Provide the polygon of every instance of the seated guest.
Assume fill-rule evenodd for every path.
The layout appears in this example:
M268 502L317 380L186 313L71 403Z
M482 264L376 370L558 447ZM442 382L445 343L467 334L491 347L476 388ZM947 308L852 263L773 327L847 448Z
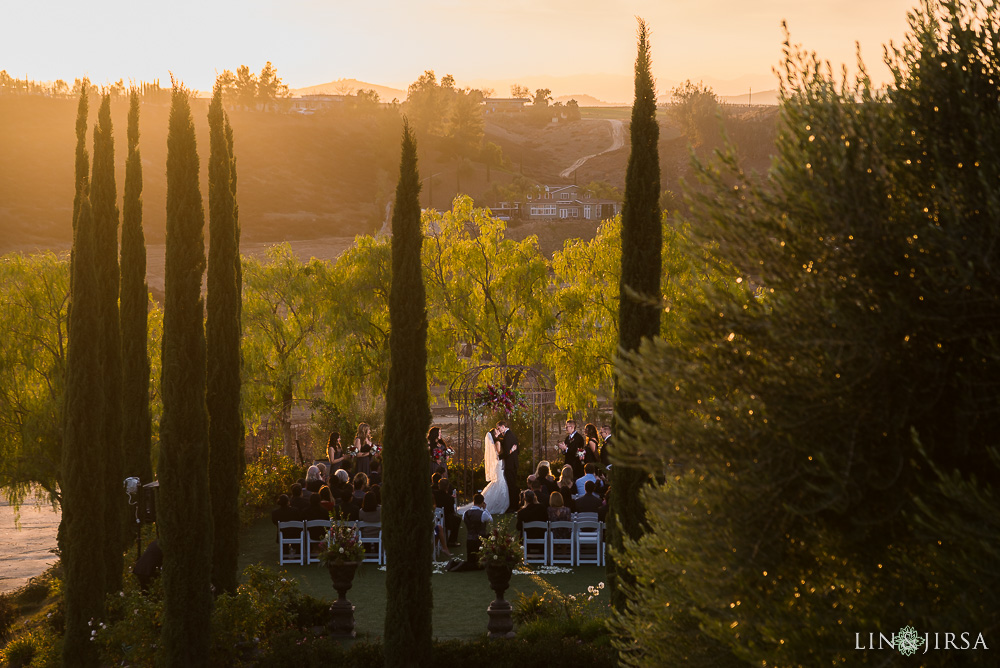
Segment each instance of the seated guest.
M554 488L550 491L543 485L543 481L536 479L530 483L531 490L534 494L537 503L543 508L548 508L548 502L551 491L558 491L558 488Z
M558 491L551 494L547 511L548 521L553 522L572 521L572 515L570 510L564 503L563 495ZM553 534L555 538L565 539L571 537L571 530L567 528L559 528L554 530Z
M329 512L321 504L321 498L319 493L314 493L309 500L309 508L303 513L302 520L330 520ZM316 541L322 540L327 530L325 527L310 527L309 530L311 540Z
M568 487L573 488L575 483L575 480L572 467L568 464L563 466L557 484L558 488Z
M476 493L473 500L474 506L466 511L463 518L467 531L467 541L466 545L467 553L466 563L470 569L479 568L479 553L482 538L489 535L492 517L486 509L485 499L481 493Z
M551 494L559 494L563 501L563 505L568 508L571 513L574 512L573 497L575 493L575 485L570 486L562 486L556 491ZM550 493L550 507L551 505L551 500L552 496Z
M431 475L431 486L432 492L438 488L439 483L443 476L440 472L436 472Z
M364 497L368 490L368 476L363 472L359 472L354 476L353 483L353 489L350 501L349 516L350 520L357 520L359 512L363 503Z
M303 489L301 483L294 483L291 487L291 491L290 506L297 511L303 512L309 508L309 502L303 495Z
M358 514L358 520L364 522L377 523L381 523L381 509L377 502L376 495L370 491L364 495L362 506ZM364 527L362 530L362 536L366 538L374 538L378 536L378 529L371 527Z
M517 512L517 517L516 530L519 535L524 531L523 524L529 522L548 522L548 514L546 508L537 502L535 493L531 490L527 490L522 493L523 502L521 507ZM528 530L528 538L540 538L544 537L545 529L540 529L532 528Z
M596 475L596 464L589 462L584 467L585 474L575 481L576 491L576 495L583 495L585 492L585 486L586 482L590 481L596 484L597 480Z
M540 480L547 480L555 483L554 477L550 474L551 466L547 460L541 460L538 465L535 472L527 477L528 486L530 487L532 482L537 479Z
M272 523L277 527L279 522L301 522L303 519L303 512L291 507L288 495L283 494L278 497L278 507L271 514ZM284 528L282 532L286 538L291 538L299 535L300 531L297 529ZM278 539L276 530L276 543Z
M337 506L329 486L325 485L319 489L318 497L320 500L320 504L328 513L332 513Z
M322 475L318 466L317 465L313 465L308 468L305 480L305 489L311 494L320 492L319 490L323 483Z
M576 512L589 512L598 513L598 519L602 521L604 520L605 509L603 501L595 492L596 487L594 481L587 481L585 484L585 493L574 500Z
M381 505L381 486L378 484L371 484L367 490L375 495L377 505Z
M434 490L433 497L436 508L442 508L444 512L444 523L448 534L447 541L449 546L456 546L458 543L458 534L461 522L461 518L455 513L455 499L451 492L450 484L447 478L442 478L438 483L438 488Z
M372 458L370 465L370 471L368 475L370 485L380 484L382 480L381 475L381 467L382 463L381 456L377 456Z

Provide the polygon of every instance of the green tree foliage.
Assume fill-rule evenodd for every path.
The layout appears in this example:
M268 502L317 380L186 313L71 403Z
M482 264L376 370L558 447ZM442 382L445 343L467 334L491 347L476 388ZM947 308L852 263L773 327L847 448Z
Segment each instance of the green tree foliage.
M94 132L93 160L90 193L94 222L100 293L100 355L101 371L99 378L104 387L102 412L101 455L105 460L100 487L105 496L105 550L106 585L109 591L120 589L124 547L126 543L126 505L123 501L121 491L125 475L122 439L122 357L119 310L119 291L118 238L119 216L114 164L114 145L110 106L110 95L105 94L102 99Z
M104 384L102 380L101 268L98 247L98 235L88 196L80 200L76 224L71 301L73 316L68 342L64 429L63 433L61 493L62 497L61 556L64 573L65 627L63 643L63 661L65 665L96 665L96 650L89 641L91 628L88 621L102 616L105 587L105 507L107 495L98 483L103 480L106 461L104 449Z
M654 338L660 332L662 307L660 297L662 236L658 203L660 192L660 176L658 152L659 127L656 120L656 98L652 76L647 24L638 19L638 53L635 68L635 97L631 119L631 151L627 167L625 195L622 217L621 270L619 297L619 347L622 352L635 351L644 339ZM641 469L619 465L613 471L614 498L609 529L611 545L620 550L625 536L636 538L641 534L644 512L638 495L646 476ZM613 425L617 442L635 422L643 422L646 416L633 397L616 386ZM619 610L623 605L619 578L628 576L619 571L617 555L612 561L612 601Z
M131 90L127 132L128 152L126 164L122 218L120 308L122 364L122 439L124 470L126 476L138 476L143 483L152 482L150 395L150 365L147 340L149 299L146 281L146 252L142 222L142 168L139 147L139 90Z
M511 97L515 99L531 99L531 93L527 87L519 84L513 84L510 88Z
M487 210L474 208L471 199L463 196L455 199L452 210L447 212L425 211L423 222L427 240L424 246L423 257L429 316L429 355L435 376L440 379L450 378L465 369L465 363L454 354L460 344L471 344L473 349L470 364L491 362L498 365L531 364L537 361L539 334L530 324L540 318L547 307L547 264L538 249L536 237L531 236L519 242L505 237L506 223L489 215Z
M546 88L547 89L536 89L532 102L532 106L541 109L547 108L553 100L551 90Z
M69 284L69 266L67 261L51 253L27 255L16 253L0 258L0 403L0 487L8 500L17 508L39 486L53 503L60 499L61 447L68 318Z
M384 472L386 483L383 499L386 553L391 555L386 579L385 666L418 666L431 664L432 614L431 574L428 565L431 559L432 499L426 481L413 473L427 470L429 459L425 436L431 420L427 387L427 318L421 258L422 239L416 145L408 123L404 122L400 174L392 223L392 279L389 305L390 327L390 370L386 401Z
M241 278L239 248L239 231L236 216L234 164L231 132L227 135L227 119L222 104L222 86L217 81L209 111L210 141L209 181L209 247L207 289L206 345L207 355L207 406L209 417L209 474L213 523L212 582L217 592L235 593L237 583L239 508L239 485L244 466L243 441L243 419L240 404L241 382Z
M276 69L269 60L262 69L257 79L257 98L263 106L266 111L270 106L276 104L278 100L288 96L288 87L277 74Z
M669 116L679 127L691 146L696 147L717 145L720 138L719 100L711 88L700 82L695 84L688 80L672 89L671 94L672 103L668 110Z
M912 15L910 34L889 59L894 82L884 92L873 89L863 68L853 85L840 85L814 58L786 48L779 155L766 181L742 174L734 157L700 169L704 193L695 199L692 217L717 242L716 253L734 267L739 289L713 295L713 307L696 314L682 341L650 343L625 371L622 384L638 392L657 424L643 425L625 449L667 481L646 493L652 530L629 548L638 583L621 626L635 635L633 665L721 665L720 654L754 665L885 664L885 653L853 650L853 630L890 632L908 623L923 632L946 628L986 630L997 621L997 456L1000 300L996 274L1000 175L997 66L998 8L971 3L926 5ZM967 652L961 662L988 666L993 660Z
M204 235L204 214L198 179L199 165L188 91L176 86L173 93L168 136L165 288L162 377L163 411L160 432L158 522L160 541L164 554L163 577L165 602L162 633L163 663L172 666L199 666L208 664L210 638L212 526L208 474L209 446L206 401L206 355L201 282L205 268Z
M358 236L355 240L355 244L337 259L325 282L324 289L328 299L338 307L325 313L326 333L322 347L332 356L327 363L326 392L340 407L349 408L359 394L384 395L389 376L389 316L388 309L391 275L391 245L389 237Z
M242 265L243 285L242 317L245 328L243 347L245 382L243 388L244 411L251 425L258 426L264 418L276 421L281 430L286 454L294 455L294 439L291 424L291 413L296 401L308 401L317 385L324 377L325 354L316 346L316 338L325 316L323 288L329 268L327 264L315 259L304 265L294 256L288 244L270 248L265 259L246 258Z

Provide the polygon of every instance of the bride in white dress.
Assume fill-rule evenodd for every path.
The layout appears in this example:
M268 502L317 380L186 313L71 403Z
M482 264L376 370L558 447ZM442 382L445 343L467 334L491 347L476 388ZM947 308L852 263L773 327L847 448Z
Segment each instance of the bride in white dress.
M499 458L500 452L500 445L495 439L493 430L489 430L484 438L484 461L487 485L482 492L486 505L487 511L492 515L498 515L503 513L507 510L510 501L508 488L504 476L504 462Z

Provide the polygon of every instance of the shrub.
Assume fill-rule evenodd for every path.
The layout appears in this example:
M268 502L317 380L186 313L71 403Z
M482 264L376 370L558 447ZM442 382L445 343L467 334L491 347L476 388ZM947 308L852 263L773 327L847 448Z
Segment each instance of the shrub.
M17 616L17 608L9 594L0 594L0 640L6 640L9 636L10 630Z
M261 516L265 510L274 506L277 496L287 491L303 474L303 469L272 443L263 449L256 460L248 465L244 473L240 489L240 514L242 523L246 524Z
M11 640L0 652L0 665L6 666L10 668L18 668L29 666L36 668L56 668L60 666L61 648L61 640L53 633L43 627L37 627L26 632Z

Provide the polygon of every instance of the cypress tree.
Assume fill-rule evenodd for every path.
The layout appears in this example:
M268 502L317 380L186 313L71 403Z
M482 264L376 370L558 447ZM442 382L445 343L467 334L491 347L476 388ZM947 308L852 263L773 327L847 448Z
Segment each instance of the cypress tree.
M660 331L660 287L662 232L659 207L660 179L658 148L659 129L656 118L656 99L652 75L647 24L638 19L638 52L635 68L635 94L630 127L631 150L627 168L622 223L619 329L619 355L637 350L643 339L656 337ZM619 463L613 467L614 505L609 528L610 542L620 553L625 537L636 538L641 534L644 514L639 491L647 476L642 470ZM634 398L623 395L616 381L614 404L614 443L620 443L630 422L648 419ZM612 586L612 600L620 610L625 604L616 579L627 575L612 559L609 563Z
M74 255L71 300L74 315L69 327L65 399L65 413L61 469L62 518L60 528L65 587L65 628L63 650L63 665L96 665L97 657L93 643L89 641L92 627L87 623L102 616L105 593L104 534L104 505L106 500L99 483L103 477L102 429L103 391L100 346L100 272L98 267L95 226L89 199L85 194L80 198L74 238Z
M146 282L146 252L142 222L142 171L139 147L139 97L137 89L131 89L127 131L128 152L126 166L122 215L120 309L122 357L122 443L126 476L138 476L143 483L152 482L151 447L151 420L149 408L150 363L147 346L148 289Z
M89 158L86 147L87 135L87 122L89 103L88 95L89 81L85 78L82 83L76 123L76 132L77 142L75 156L75 184L72 225L75 231L82 199L88 196L89 190Z
M430 666L432 621L431 562L432 554L432 504L430 491L421 472L428 470L429 460L425 436L431 421L426 378L426 350L427 322L421 260L422 233L420 228L419 181L415 140L408 122L404 121L401 163L392 222L392 274L389 301L390 331L390 368L387 388L384 463L383 520L385 548L389 559L386 578L385 666Z
M118 217L117 195L114 168L114 147L109 94L105 94L102 99L95 128L90 198L93 211L97 263L99 274L100 302L100 351L101 373L99 377L104 386L101 439L102 457L105 462L101 488L106 497L105 510L105 537L104 548L107 591L115 591L120 588L125 540L126 505L121 491L124 477L124 468L121 436L122 386L122 370L119 314Z
M202 666L208 663L210 644L212 522L208 478L208 417L206 405L206 350L201 283L205 268L203 203L199 189L199 164L188 91L176 85L173 91L168 134L165 283L161 387L163 406L160 434L158 522L163 553L164 614L161 641L165 666Z
M243 428L240 406L240 337L241 333L240 312L241 287L238 282L240 264L232 170L233 166L231 133L222 104L222 87L217 82L209 111L210 143L209 178L209 256L208 260L206 337L208 357L207 368L207 404L209 415L210 470L211 502L214 530L213 537L212 582L217 592L235 592L237 584L239 510L238 503L239 485L244 463L242 444Z

